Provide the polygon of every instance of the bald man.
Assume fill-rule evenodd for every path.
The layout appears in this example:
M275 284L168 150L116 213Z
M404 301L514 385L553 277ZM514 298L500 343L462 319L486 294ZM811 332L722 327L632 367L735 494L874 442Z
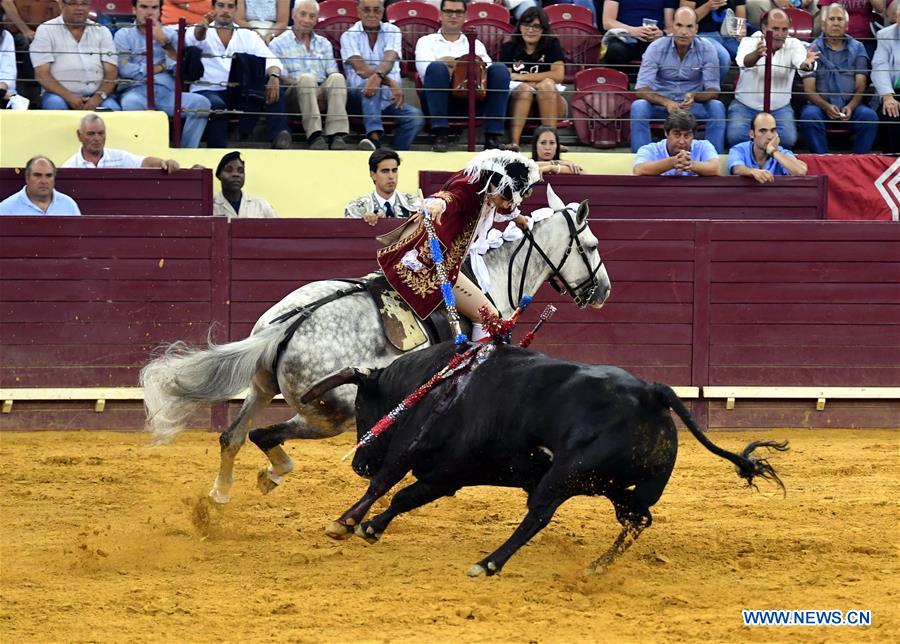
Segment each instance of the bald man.
M179 169L179 165L175 160L158 158L152 156L142 157L123 150L111 148L106 148L106 128L103 119L94 113L83 116L76 132L78 138L82 145L80 149L61 165L65 168L159 168L171 174Z

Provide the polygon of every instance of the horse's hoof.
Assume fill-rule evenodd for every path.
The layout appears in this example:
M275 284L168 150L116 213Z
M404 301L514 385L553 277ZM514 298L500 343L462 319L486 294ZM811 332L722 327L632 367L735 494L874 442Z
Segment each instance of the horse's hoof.
M381 533L377 533L370 523L364 523L359 525L354 529L354 533L358 536L362 538L367 542L371 544L377 543L380 539Z
M343 540L349 538L353 533L353 528L345 525L337 521L335 521L325 528L326 535L337 540Z
M273 481L267 468L263 468L258 472L257 479L257 487L264 496L279 486L280 481Z
M467 570L467 575L471 577L475 577L483 575L486 575L486 570L479 564L474 564Z
M216 488L212 488L209 493L208 496L211 501L219 505L224 505L230 502L230 493L222 493Z

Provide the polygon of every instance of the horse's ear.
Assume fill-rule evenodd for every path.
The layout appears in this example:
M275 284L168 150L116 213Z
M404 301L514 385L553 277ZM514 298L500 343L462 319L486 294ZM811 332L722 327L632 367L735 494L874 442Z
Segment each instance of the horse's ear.
M576 213L576 220L578 225L582 224L586 221L589 214L589 204L587 199L584 199L579 205L578 209Z
M548 206L555 212L565 209L565 204L560 197L559 198L553 190L552 187L548 182L547 187L547 196Z
M360 369L347 367L339 371L325 377L312 385L300 398L301 403L307 404L321 397L329 391L339 386L346 384L353 384L360 385L371 372L369 369Z

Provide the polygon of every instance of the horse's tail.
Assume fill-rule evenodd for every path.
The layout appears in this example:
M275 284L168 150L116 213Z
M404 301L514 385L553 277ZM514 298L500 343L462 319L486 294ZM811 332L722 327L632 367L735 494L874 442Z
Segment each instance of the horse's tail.
M751 454L758 448L765 448L780 451L788 451L788 442L766 441L755 441L748 444L740 455L721 448L710 441L698 426L682 402L671 388L665 385L655 384L654 388L662 403L676 413L696 439L708 450L714 454L733 463L737 470L738 475L746 481L748 486L755 487L754 481L755 477L772 480L785 492L785 487L775 470L765 458L757 457Z
M141 370L139 378L143 391L147 428L153 433L153 442L157 444L169 443L182 429L185 419L204 403L222 402L234 397L249 386L252 378L257 372L270 369L283 329L283 324L273 324L242 340L220 345L209 342L206 350L192 347L181 341L160 347L159 355Z

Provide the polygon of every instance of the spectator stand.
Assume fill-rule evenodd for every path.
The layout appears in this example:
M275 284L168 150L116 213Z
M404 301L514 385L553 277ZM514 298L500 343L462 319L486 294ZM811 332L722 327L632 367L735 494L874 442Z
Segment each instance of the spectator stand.
M585 7L573 4L564 3L551 5L544 7L546 13L550 22L551 28L555 28L556 22L578 22L593 28L594 26L594 17L592 12Z
M343 74L343 61L340 42L341 35L350 27L358 21L358 3L354 0L325 0L319 4L319 16L315 31L329 40L333 47L335 57Z
M628 77L624 72L604 67L594 67L578 72L575 76L575 91L570 103L570 114L581 142L594 148L607 149L627 145L630 140L630 107L635 98L634 94L628 90Z
M401 73L403 77L416 81L415 54L416 44L419 38L428 34L434 33L440 29L440 11L434 5L415 0L404 0L390 5L386 8L386 19L400 29L402 34Z
M500 48L514 30L513 26L508 21L490 17L480 17L472 18L472 6L487 7L500 7L496 5L480 4L482 5L469 5L469 17L464 25L464 33L470 29L474 30L477 39L483 43L492 61L500 61Z
M494 4L491 2L469 2L467 8L466 23L470 22L474 20L481 20L490 19L511 24L512 19L508 9L504 6L499 4Z

